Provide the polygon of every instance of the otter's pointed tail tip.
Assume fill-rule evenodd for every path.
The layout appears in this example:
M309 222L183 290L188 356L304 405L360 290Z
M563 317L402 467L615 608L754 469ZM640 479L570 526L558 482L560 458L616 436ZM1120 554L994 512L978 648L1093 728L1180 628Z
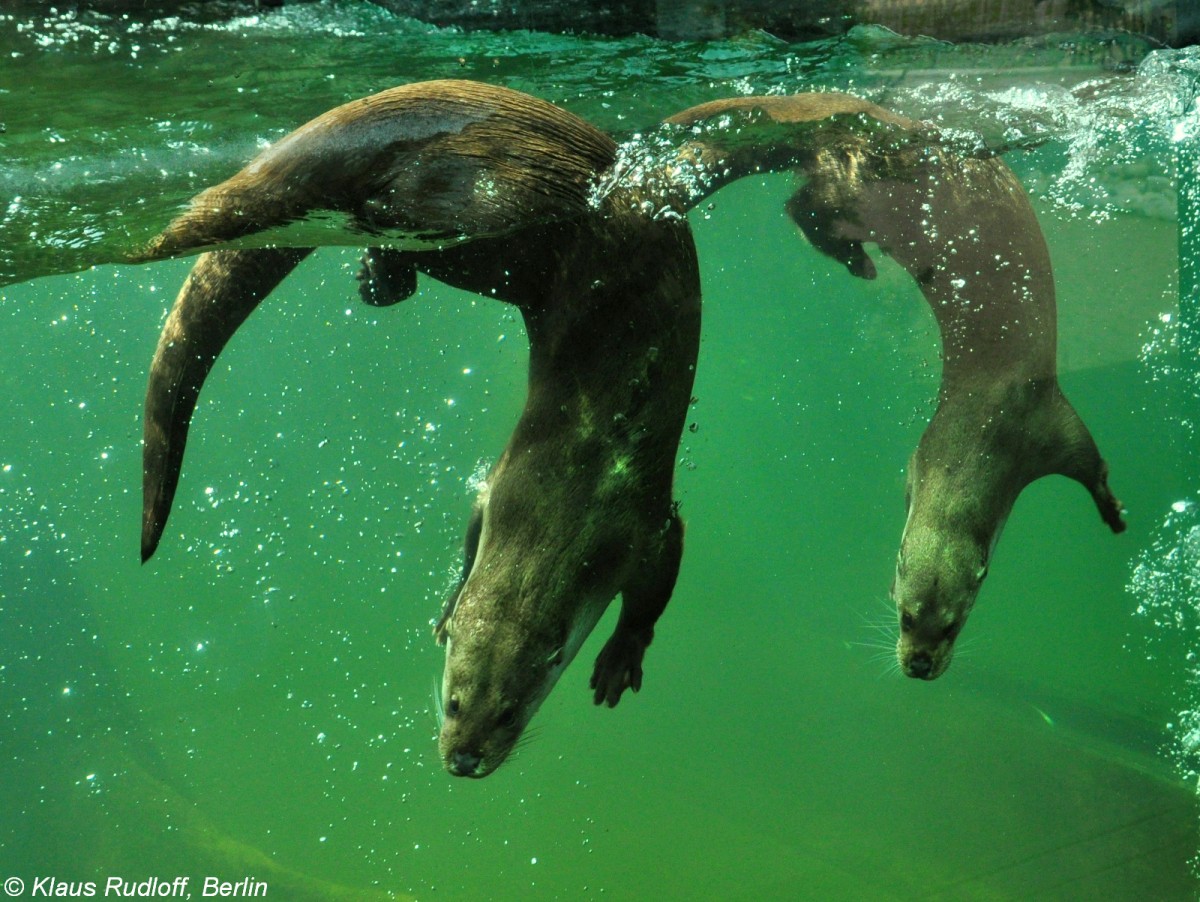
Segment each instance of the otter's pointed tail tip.
M147 466L144 472L142 521L141 530L141 563L145 564L155 553L162 538L174 493L174 482L165 482L156 476L158 472L153 456L147 454Z
M156 523L148 521L144 521L141 537L141 563L144 564L153 556L156 551L160 541L162 533L162 529Z

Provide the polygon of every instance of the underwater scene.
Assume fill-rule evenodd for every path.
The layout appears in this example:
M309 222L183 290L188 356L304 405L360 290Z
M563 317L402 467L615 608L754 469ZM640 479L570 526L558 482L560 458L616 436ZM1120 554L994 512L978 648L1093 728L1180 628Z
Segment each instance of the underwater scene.
M251 12L145 17L29 6L0 11L0 873L7 896L260 896L289 900L809 900L1189 900L1200 888L1200 232L1200 51L1147 46L1127 35L1046 37L996 45L954 44L867 27L807 44L756 33L696 42L436 28L365 3L325 0ZM427 217L406 230L319 208L307 218L281 214L262 235L207 233L152 260L146 250L196 194L231 177L268 146L325 111L388 88L459 78L535 96L595 127L596 153L616 162L578 190L600 237L546 279L621 284L633 318L678 284L687 306L690 226L704 306L697 347L654 397L679 396L663 424L674 498L646 542L666 548L687 523L679 574L644 659L594 704L593 663L626 621L596 602L538 649L554 674L496 722L517 725L493 772L444 747L462 695L442 673L450 649L467 649L472 583L528 557L518 596L552 583L566 605L616 593L537 564L593 534L596 505L565 489L573 449L520 483L527 505L469 526L477 494L495 507L510 496L529 390L612 383L625 340L601 352L586 343L529 370L559 336L543 312L452 285L481 260L505 272L557 250L555 231L436 233ZM947 282L957 292L985 267L1021 269L1037 297L1000 326L1054 365L1079 448L1091 433L1124 516L1053 463L1028 485L969 448L955 468L930 465L931 416L990 390L974 335L995 306L953 321L933 274L905 257L949 222L987 220L998 197L1018 212L992 254L966 225L947 254L973 260ZM228 260L261 260L316 245L227 342L200 393L170 518L142 564L143 404L161 330L199 252L224 241ZM947 472L951 508L990 478L1020 491L988 511L957 618L932 640L921 609L896 608L920 551L908 545L928 494L909 460ZM879 105L838 114L812 155L771 156L799 128L763 99L835 91ZM875 172L897 183L932 166L971 189L909 216L845 193ZM361 256L371 244L396 296L362 303ZM406 141L446 128L420 87ZM704 127L660 123L699 104L733 98ZM942 149L903 157L915 121L930 124ZM661 343L598 318L598 335L626 334L656 366ZM658 197L655 179L677 180L643 216L605 203ZM603 245L612 222L644 223L646 237ZM849 154L865 173L819 170L824 152ZM434 639L448 597L451 604L449 649ZM638 433L610 476L641 460ZM186 379L161 401L176 420ZM644 588L621 566L627 606ZM994 419L1013 419L1021 401L1005 396ZM463 262L442 278L437 247ZM884 223L906 238L883 252ZM519 161L529 124L508 140Z

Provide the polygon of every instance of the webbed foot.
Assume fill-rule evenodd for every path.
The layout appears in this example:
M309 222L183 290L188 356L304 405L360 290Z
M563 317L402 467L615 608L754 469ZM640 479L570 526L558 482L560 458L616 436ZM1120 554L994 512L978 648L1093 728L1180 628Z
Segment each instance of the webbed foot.
M1075 480L1088 490L1103 520L1113 533L1121 533L1126 529L1123 506L1110 489L1108 482L1109 469L1106 461L1102 458L1094 440L1083 421L1059 390L1053 409L1056 420L1055 426L1039 426L1043 433L1056 439L1055 449L1046 456L1052 461L1047 472L1056 472Z
M850 235L849 221L845 211L821 203L811 185L798 190L787 202L784 209L815 249L845 266L852 275L870 281L878 277L874 263L864 250L861 240Z
M363 302L378 307L393 305L412 296L417 288L417 275L415 267L410 263L402 252L386 248L368 248L362 256L361 267L357 275L360 296Z
M596 705L604 704L611 708L616 706L626 688L638 693L641 687L643 674L641 665L645 651L653 637L653 630L631 631L618 628L597 657L589 687L594 691L593 700Z
M1122 504L1114 495L1109 487L1107 479L1108 473L1107 463L1102 463L1100 480L1089 489L1102 518L1110 528L1113 533L1122 533L1126 528L1126 524L1123 518L1124 509Z
M654 625L662 614L672 594L678 573L683 543L683 523L673 507L669 518L656 539L656 544L622 590L622 609L614 632L597 657L590 684L595 705L616 706L625 690L639 691L642 683L642 658L654 635Z

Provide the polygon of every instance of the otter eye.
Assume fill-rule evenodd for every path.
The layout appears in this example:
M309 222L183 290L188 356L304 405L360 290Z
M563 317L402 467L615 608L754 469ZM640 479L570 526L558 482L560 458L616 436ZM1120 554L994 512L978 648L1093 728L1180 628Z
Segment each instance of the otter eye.
M943 638L947 641L953 641L961 630L961 621L956 621L950 624L944 631Z
M509 728L515 725L517 717L517 713L515 708L508 708L503 711L498 718L498 722L501 727Z
M446 714L453 716L458 714L460 709L460 703L458 698L452 695L446 706Z
M911 631L915 625L915 620L911 612L906 610L902 612L900 619L901 628L905 631Z

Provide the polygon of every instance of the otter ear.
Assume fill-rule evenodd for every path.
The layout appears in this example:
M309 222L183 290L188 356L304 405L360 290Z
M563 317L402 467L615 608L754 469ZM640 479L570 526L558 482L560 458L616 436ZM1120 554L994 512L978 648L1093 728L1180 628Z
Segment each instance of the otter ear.
M986 577L988 573L988 567L986 563L984 563L977 569L975 576L976 583L981 583Z

